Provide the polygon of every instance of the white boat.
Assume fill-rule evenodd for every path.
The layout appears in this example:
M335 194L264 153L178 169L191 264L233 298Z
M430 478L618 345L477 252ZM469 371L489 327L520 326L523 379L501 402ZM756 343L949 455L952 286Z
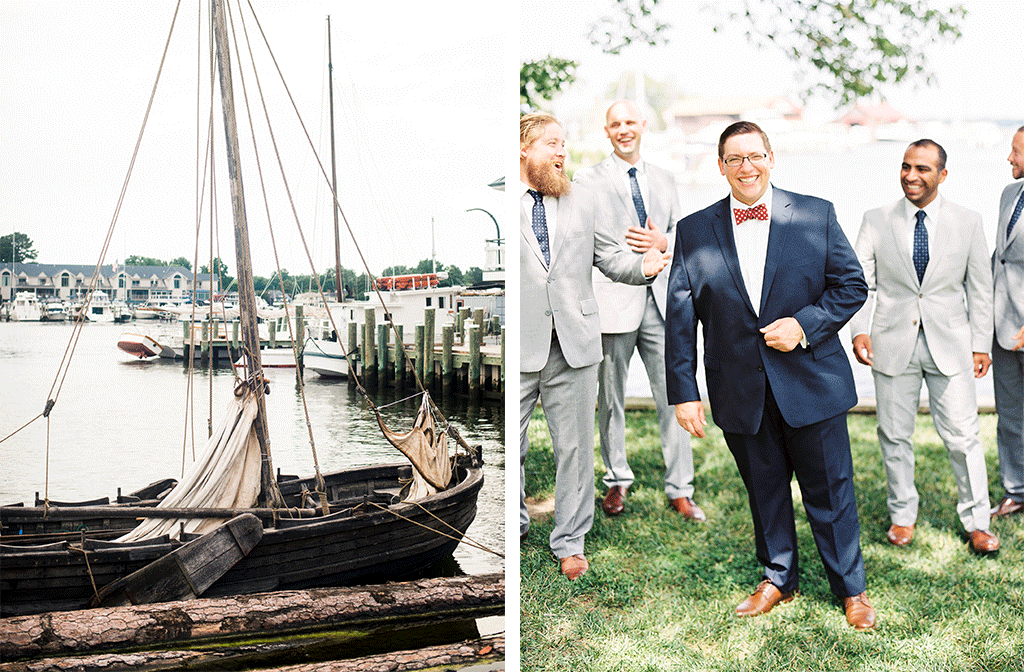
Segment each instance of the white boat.
M67 307L62 301L56 300L45 301L40 304L41 314L41 321L62 322L67 321L68 317L68 311Z
M176 314L174 310L181 305L182 301L177 299L169 298L162 298L158 299L151 299L141 304L134 306L132 310L133 316L137 320L172 319Z
M304 369L312 371L325 378L347 378L349 371L349 367L346 355L342 350L341 344L336 341L317 339L307 339L303 353L303 361Z
M16 293L14 300L8 308L9 312L8 320L15 321L40 321L42 314L39 302L34 292L23 292Z
M140 359L148 359L156 357L174 358L174 352L170 347L163 345L152 335L144 333L126 333L120 335L117 345L119 349Z
M98 290L93 292L91 300L86 306L84 301L72 305L72 313L76 318L81 315L82 319L93 322L102 323L112 323L116 320L116 315L114 307L107 294L102 291Z

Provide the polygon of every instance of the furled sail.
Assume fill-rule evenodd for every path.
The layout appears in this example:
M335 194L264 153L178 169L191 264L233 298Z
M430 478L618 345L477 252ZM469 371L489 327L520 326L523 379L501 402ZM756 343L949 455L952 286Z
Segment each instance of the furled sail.
M404 434L395 433L385 425L379 413L377 413L378 424L387 440L406 456L413 465L413 484L405 501L414 501L446 489L452 476L451 463L448 454L447 434L437 431L431 411L429 397L425 393L412 430Z
M222 419L191 469L161 502L157 508L248 508L254 506L260 489L261 453L253 426L257 411L255 395L243 385L241 396L233 396ZM153 538L167 534L174 538L179 537L183 522L185 532L202 534L220 525L225 521L217 519L191 519L187 520L148 518L118 541L134 541Z

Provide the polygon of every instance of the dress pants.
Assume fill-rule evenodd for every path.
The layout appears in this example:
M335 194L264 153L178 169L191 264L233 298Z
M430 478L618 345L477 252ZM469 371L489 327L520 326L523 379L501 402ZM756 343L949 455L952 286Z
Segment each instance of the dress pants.
M638 329L630 333L602 333L603 359L599 366L598 411L598 424L602 458L607 471L602 481L606 487L621 486L627 488L634 482L634 475L628 463L625 442L625 385L634 349L638 350L647 372L653 398L655 402L665 465L665 491L669 499L692 497L694 469L689 434L678 425L673 408L668 405L665 382L665 331L664 322L651 291L647 288L644 314Z
M764 576L783 592L798 589L798 563L797 540L791 486L792 476L796 475L806 512L819 554L824 564L831 591L840 598L857 595L865 591L866 583L853 478L853 469L845 413L801 428L790 427L783 419L770 386L766 384L764 416L759 431L755 435L723 433L747 489L754 527L757 558L764 567Z
M1004 349L994 342L992 350L992 374L994 378L994 387L996 410L998 414L997 429L997 441L1001 481L1006 495L1017 502L1024 502L1024 350L1013 351Z
M928 388L930 412L935 428L947 449L957 488L957 511L966 532L989 529L989 504L986 466L979 434L975 380L970 368L951 376L942 375L932 360L925 335L922 329L919 333L908 368L898 376L887 376L874 370L878 427L877 431L887 477L887 502L892 523L901 526L912 526L917 519L919 498L914 482L914 452L912 440L921 395L922 379Z
M525 502L525 462L529 446L527 431L532 413L539 399L544 411L550 433L556 469L554 527L548 543L557 559L584 553L584 539L593 522L595 490L594 473L594 407L597 388L597 364L580 368L572 368L566 362L553 331L548 361L540 372L520 373L520 535L529 529L529 517Z

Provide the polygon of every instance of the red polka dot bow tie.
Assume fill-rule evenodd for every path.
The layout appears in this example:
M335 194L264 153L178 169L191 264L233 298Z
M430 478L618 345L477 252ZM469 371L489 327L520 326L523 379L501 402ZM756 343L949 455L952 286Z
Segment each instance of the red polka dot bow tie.
M737 225L741 224L749 219L755 219L764 221L768 221L768 213L765 205L763 203L753 208L747 209L733 209L735 220Z

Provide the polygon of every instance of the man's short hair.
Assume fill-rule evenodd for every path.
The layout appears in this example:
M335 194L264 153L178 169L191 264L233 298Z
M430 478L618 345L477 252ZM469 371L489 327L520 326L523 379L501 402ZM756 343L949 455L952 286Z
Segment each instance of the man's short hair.
M945 169L947 158L947 154L943 147L933 140L926 138L924 138L911 143L907 148L914 147L933 147L937 150L939 158L938 169L940 172Z
M545 127L553 122L561 126L560 121L552 115L540 112L536 112L521 116L520 125L520 137L521 145L530 146L537 138L541 136Z
M767 153L771 151L771 146L767 136L760 126L753 122L747 121L738 121L728 126L722 133L719 139L718 146L718 154L719 158L724 158L724 145L728 138L738 135L757 133L761 135Z

